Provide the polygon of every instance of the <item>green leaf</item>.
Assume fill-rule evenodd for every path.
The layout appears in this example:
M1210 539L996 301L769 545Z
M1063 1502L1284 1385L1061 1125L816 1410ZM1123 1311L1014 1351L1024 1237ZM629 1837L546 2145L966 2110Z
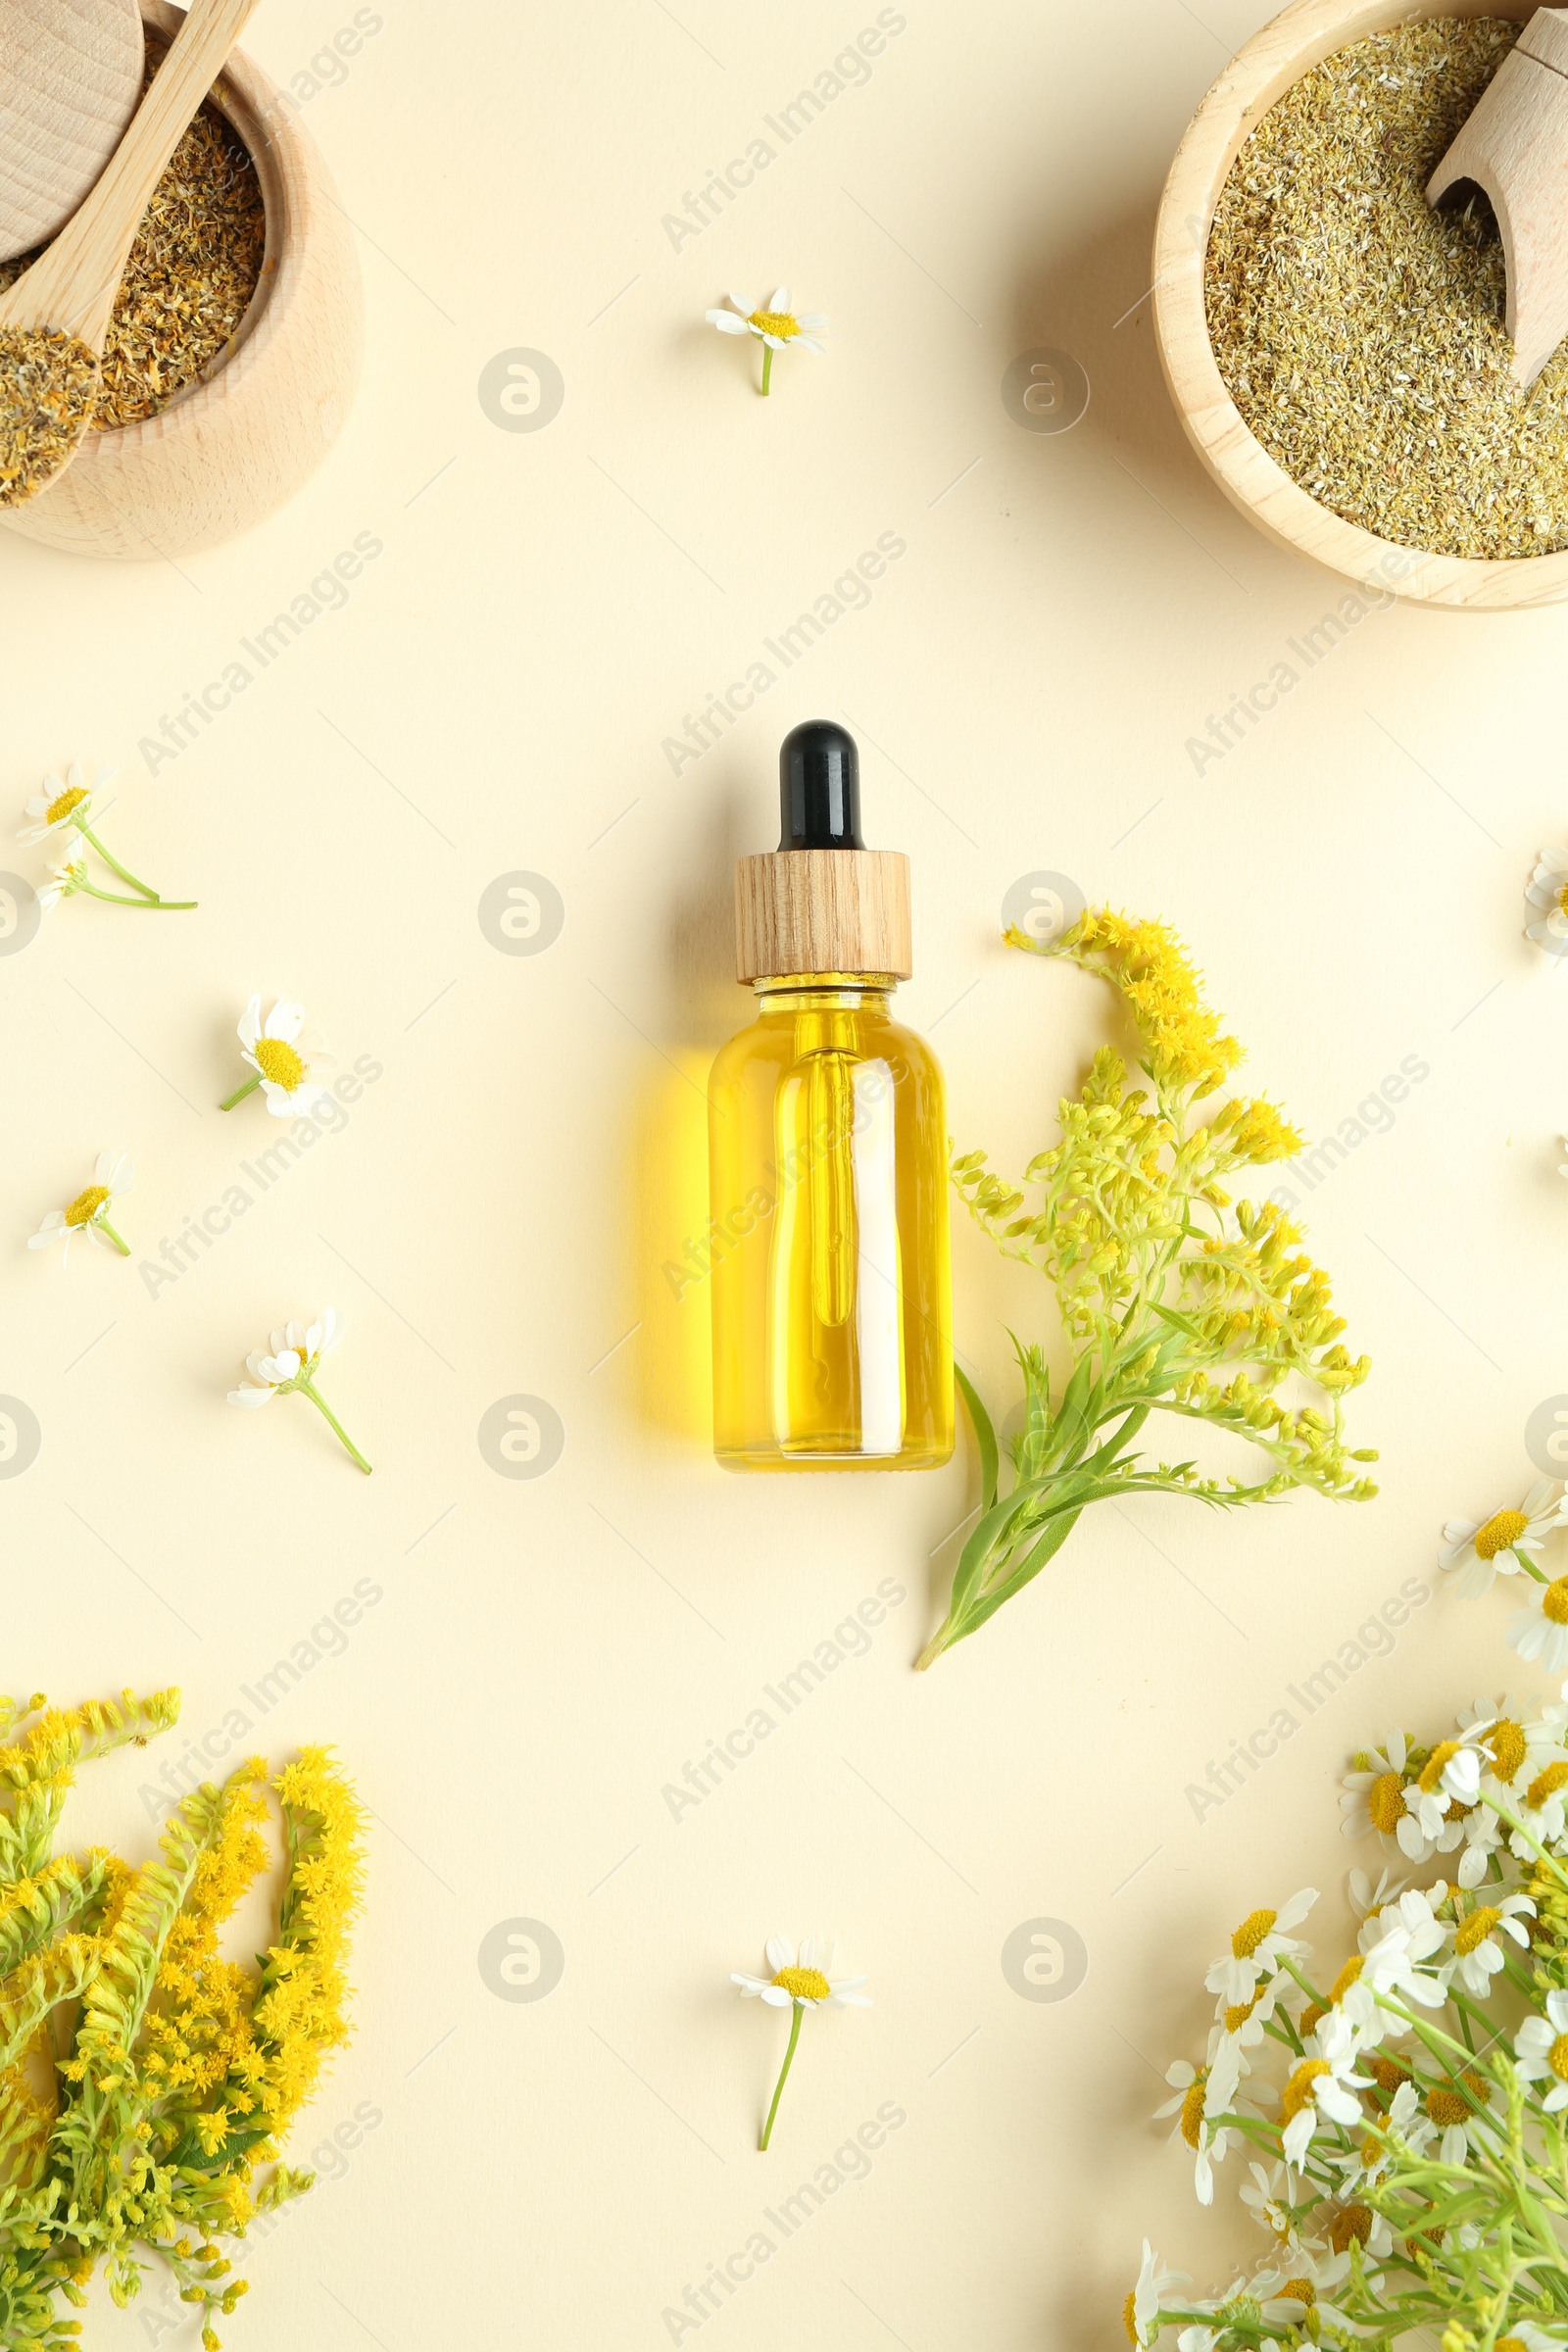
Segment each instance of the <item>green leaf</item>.
M955 1379L971 1420L979 1448L982 1482L983 1509L990 1510L997 1502L999 1478L999 1448L995 1430L986 1408L973 1386L961 1369L955 1363Z

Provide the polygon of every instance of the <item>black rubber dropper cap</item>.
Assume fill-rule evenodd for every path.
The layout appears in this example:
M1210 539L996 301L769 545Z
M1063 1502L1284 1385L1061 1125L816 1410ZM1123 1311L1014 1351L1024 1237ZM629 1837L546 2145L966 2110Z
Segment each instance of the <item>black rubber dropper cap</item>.
M785 737L780 753L781 852L804 850L860 850L858 749L852 736L834 721L815 720L800 724Z

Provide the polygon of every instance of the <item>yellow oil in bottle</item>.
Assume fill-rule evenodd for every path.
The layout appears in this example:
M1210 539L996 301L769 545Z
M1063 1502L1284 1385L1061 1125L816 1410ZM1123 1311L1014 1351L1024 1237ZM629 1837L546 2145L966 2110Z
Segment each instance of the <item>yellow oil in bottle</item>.
M930 1048L892 1018L890 976L828 973L758 982L757 1018L716 1056L710 1084L714 1442L719 1462L735 1470L932 1467L950 1458L954 1443L946 1128L942 1072Z
M718 1054L710 1080L710 1275L712 1302L714 1446L720 1463L735 1470L918 1469L946 1462L954 1446L946 1119L942 1071L932 1051L891 1015L892 990L911 969L908 863L899 852L867 851L859 836L858 753L852 737L834 721L806 721L786 738L780 754L780 849L741 859L736 871L737 977L756 991L756 1019Z

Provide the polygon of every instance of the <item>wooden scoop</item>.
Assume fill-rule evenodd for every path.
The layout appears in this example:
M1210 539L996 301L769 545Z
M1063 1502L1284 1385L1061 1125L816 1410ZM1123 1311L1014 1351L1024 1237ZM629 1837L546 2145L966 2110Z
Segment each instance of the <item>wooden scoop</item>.
M138 0L0 0L0 264L50 239L77 210L119 144L137 105L144 74L144 35Z
M1542 8L1533 17L1455 139L1427 188L1432 205L1461 180L1475 181L1491 200L1501 234L1507 273L1506 328L1516 347L1512 372L1521 389L1531 387L1568 331L1568 9Z
M0 505L22 503L70 462L90 424L92 403L80 399L81 368L102 356L121 280L140 220L175 147L208 94L258 0L194 0L117 152L83 204L47 250L0 299ZM35 413L49 425L44 444L50 453L41 466L24 464L19 479L9 470L4 422ZM60 397L50 383L51 368L68 388Z

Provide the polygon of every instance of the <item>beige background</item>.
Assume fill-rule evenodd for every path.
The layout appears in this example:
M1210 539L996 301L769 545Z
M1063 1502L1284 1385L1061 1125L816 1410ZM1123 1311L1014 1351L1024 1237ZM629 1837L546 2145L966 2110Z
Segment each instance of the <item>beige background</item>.
M876 8L623 0L436 11L381 0L382 30L306 109L363 239L370 355L351 427L318 480L265 529L178 565L99 569L0 536L8 794L16 810L47 766L119 761L111 845L200 913L165 923L76 900L0 968L6 1057L0 1383L42 1422L39 1460L0 1489L9 1685L57 1693L178 1682L200 1737L368 1578L381 1597L241 1744L336 1740L377 1815L357 2037L296 2145L306 2155L362 2108L381 2119L250 2260L233 2345L666 2344L664 2312L888 2101L908 2121L689 2343L1001 2351L1107 2344L1144 2230L1206 2278L1227 2243L1146 2115L1203 2021L1200 1968L1244 1910L1344 1873L1333 1778L1355 1740L1502 1686L1505 1603L1433 1602L1241 1792L1198 1821L1185 1790L1432 1557L1440 1521L1515 1498L1528 1413L1568 1384L1560 1336L1562 971L1522 943L1522 888L1538 843L1561 833L1562 616L1370 615L1244 745L1198 775L1186 743L1335 602L1340 586L1256 537L1199 473L1167 411L1141 296L1155 194L1186 118L1262 5L906 7L906 27L720 218L675 249L662 221L876 19ZM999 1625L916 1681L975 1481L969 1458L923 1479L736 1483L705 1455L703 1291L676 1304L659 1269L701 1225L702 1071L747 1004L729 978L729 862L771 839L777 739L801 717L843 712L861 734L868 838L912 856L918 973L900 1003L945 1054L955 1134L1020 1167L1108 1019L1090 984L997 945L1003 894L1038 869L1180 927L1267 1086L1320 1138L1412 1055L1431 1073L1311 1197L1310 1238L1376 1370L1353 1426L1385 1450L1382 1499L1358 1511L1306 1498L1221 1524L1175 1500L1099 1516ZM231 1027L251 990L301 995L342 1054L383 1068L352 1112L176 1281L158 1289L106 1253L39 1261L23 1242L112 1144L139 1164L123 1219L142 1260L277 1137L258 1103L216 1113L240 1072ZM769 1934L822 1927L872 1980L873 2011L809 2021L770 2158L752 2152L783 2028L728 1988ZM151 775L139 743L364 531L385 554L197 744ZM886 531L907 552L719 745L673 776L662 743ZM662 1791L887 1578L907 1597L757 1754L677 1823ZM222 1397L269 1326L334 1301L350 1322L325 1389L377 1466L363 1482L300 1401L245 1418ZM1000 1411L1012 1400L1002 1319L1054 1332L1050 1300L956 1229L957 1340ZM763 406L751 354L702 323L726 288L759 297L780 277L833 319L831 357L784 359ZM1073 353L1094 388L1076 430L1024 432L998 391L1013 357L1040 345ZM536 1482L497 1477L476 1445L481 1415L520 1392L560 1413L564 1455ZM547 954L499 955L476 919L486 886L519 868L551 878L567 913ZM1004 1938L1040 1916L1077 1929L1091 1969L1069 2001L1027 2002L1002 1975ZM480 371L516 347L555 359L566 401L547 430L504 433L479 406ZM548 1922L566 1956L548 2000L503 2002L480 1978L480 1942L514 1918ZM248 44L281 79L297 74L354 10L265 0ZM144 1846L156 1750L100 1777L73 1818ZM101 2306L91 2343L192 2341Z

